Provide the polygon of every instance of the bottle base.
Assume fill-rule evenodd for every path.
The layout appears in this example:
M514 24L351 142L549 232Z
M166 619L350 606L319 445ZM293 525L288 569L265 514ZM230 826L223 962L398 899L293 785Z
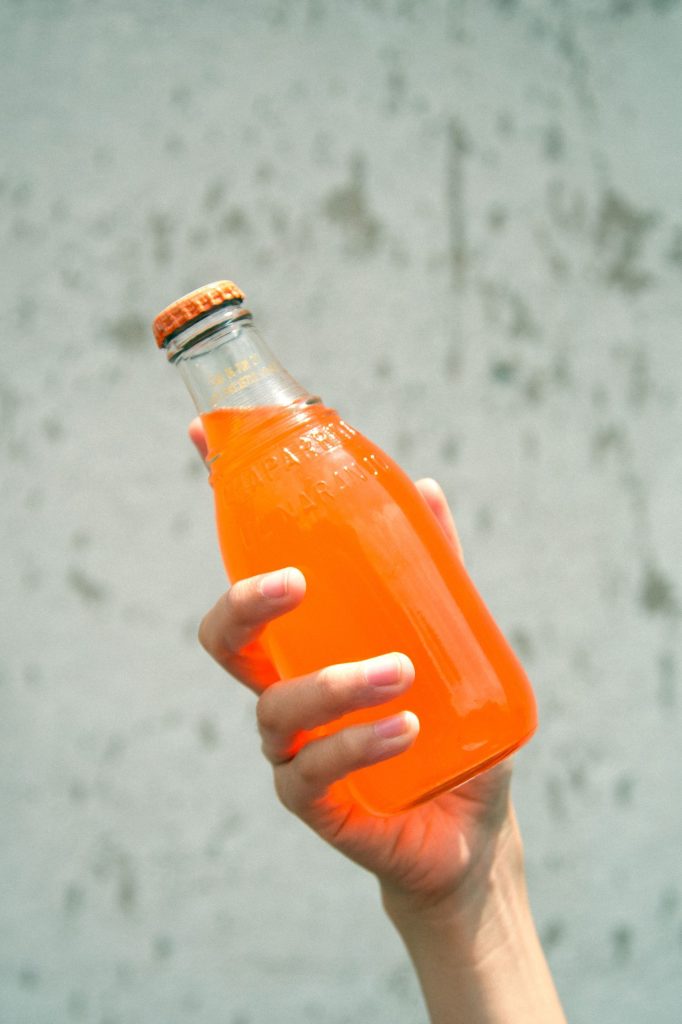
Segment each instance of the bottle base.
M373 806L356 792L351 779L349 785L354 799L375 816L387 817L408 811L427 802L444 793L449 792L470 781L477 776L489 770L509 757L529 741L537 729L537 722L531 730L516 742L493 756L480 763L470 770L446 781L440 785L429 790L414 800L391 809L379 808Z

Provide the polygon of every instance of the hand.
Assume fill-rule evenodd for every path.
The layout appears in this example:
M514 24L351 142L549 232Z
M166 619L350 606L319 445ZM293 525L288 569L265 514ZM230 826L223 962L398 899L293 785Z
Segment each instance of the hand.
M305 743L305 733L360 707L376 706L404 692L406 696L413 677L413 666L403 654L350 665L325 667L308 676L281 682L258 639L267 622L296 608L305 598L305 580L298 570L291 568L235 583L206 616L200 626L200 640L208 652L231 674L260 694L256 710L264 753L273 764L275 787L282 802L328 842L378 877L389 913L443 907L460 911L473 904L501 845L516 851L518 840L509 798L510 766L509 760L453 791L409 811L389 817L374 816L352 801L343 780L350 771L402 753L413 743L419 725L409 713L391 720L390 736L377 735L376 725L355 725ZM416 485L460 557L461 547L445 497L434 480L422 480ZM189 432L202 457L206 451L200 421L194 421ZM368 681L373 668L384 679L381 688Z
M297 607L305 598L305 580L298 569L290 568L236 583L205 617L200 628L200 641L216 661L258 694L257 713L264 753L273 765L275 787L282 802L330 844L377 876L381 886L384 906L403 939L417 971L432 1024L506 1024L511 1020L534 1024L567 1024L537 935L525 888L521 842L510 799L510 759L456 789L408 811L389 817L374 816L352 801L343 779L351 771L399 754L413 743L419 725L409 712L370 724L347 726L323 737L308 737L309 730L334 722L349 711L382 703L409 691L414 669L405 655L394 654L362 663L328 667L304 677L282 681L258 639L267 623ZM451 543L462 557L456 529L442 491L433 480L422 480L416 485ZM200 421L194 421L189 432L203 458L207 452ZM392 724L381 733L381 722Z

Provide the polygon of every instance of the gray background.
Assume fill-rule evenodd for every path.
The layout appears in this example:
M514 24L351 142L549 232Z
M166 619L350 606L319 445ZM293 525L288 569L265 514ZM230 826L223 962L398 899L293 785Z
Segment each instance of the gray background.
M682 5L674 0L395 2L12 2L5 1L0 18L3 236L2 521L0 1021L4 1024L354 1022L423 1022L421 1000L401 946L379 911L375 882L327 848L277 805L255 735L252 700L197 649L195 626L225 584L213 534L210 491L184 435L191 405L179 377L154 349L149 320L168 301L207 281L231 276L245 289L263 331L289 370L419 475L438 476L454 505L472 575L529 669L540 700L542 730L517 760L516 797L525 835L531 891L541 933L571 1022L680 1024L682 915L679 717L682 231L680 80Z

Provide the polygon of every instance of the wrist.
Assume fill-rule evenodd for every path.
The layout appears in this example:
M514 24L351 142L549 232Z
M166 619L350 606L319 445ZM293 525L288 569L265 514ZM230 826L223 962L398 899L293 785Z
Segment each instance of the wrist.
M435 901L423 902L383 889L382 893L385 909L401 936L415 967L424 995L432 1024L498 1024L502 1022L523 1020L527 1024L567 1024L540 945L528 899L524 871L521 839L513 814L497 840L478 860L455 890Z
M505 820L455 884L442 891L405 891L387 884L381 886L382 901L386 912L411 952L411 944L422 941L431 935L439 940L447 936L449 944L461 945L463 953L469 954L473 951L472 940L480 941L482 935L497 933L500 940L505 929L505 921L511 909L518 917L529 911L525 878L522 840L511 805Z

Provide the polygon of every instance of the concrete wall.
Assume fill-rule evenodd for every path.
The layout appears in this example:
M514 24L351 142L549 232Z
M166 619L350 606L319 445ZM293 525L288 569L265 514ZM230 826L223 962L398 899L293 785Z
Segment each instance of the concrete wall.
M516 796L526 838L531 891L544 941L572 1024L679 1024L682 1004L680 657L682 224L680 82L682 5L674 0L543 0L289 2L6 0L0 15L3 233L2 520L0 1021L4 1024L266 1023L281 1022L408 1024L425 1018L400 942L379 913L374 881L327 849L277 805L258 749L251 699L196 647L196 624L223 586L205 477L184 437L191 406L180 379L153 347L149 320L168 300L208 280L230 276L244 287L263 330L289 369L416 473L441 478L456 512L473 576L531 672L541 706L542 730L518 760Z

